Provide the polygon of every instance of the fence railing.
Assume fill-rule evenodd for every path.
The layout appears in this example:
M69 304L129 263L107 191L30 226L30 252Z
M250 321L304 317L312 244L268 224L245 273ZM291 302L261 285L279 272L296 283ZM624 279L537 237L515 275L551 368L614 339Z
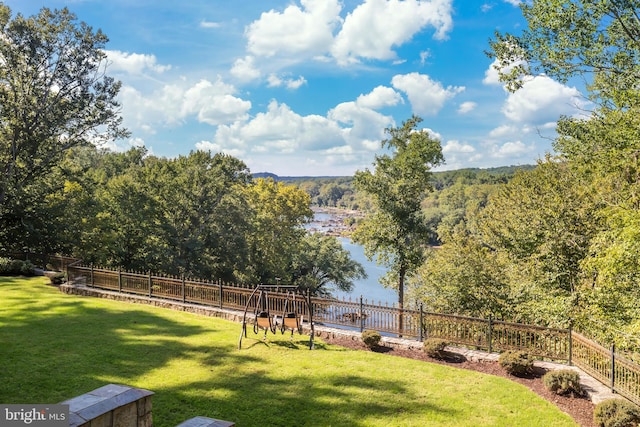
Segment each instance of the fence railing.
M383 333L422 340L431 337L444 339L451 343L490 352L500 352L508 350L523 350L534 356L574 364L619 394L640 405L640 365L616 352L614 346L607 348L570 329L558 329L486 319L434 313L372 304L360 297L356 302L329 298L311 298L311 306L314 321L331 326L345 327L352 330L372 329ZM85 282L88 286L120 292L234 310L244 310L254 287L190 280L183 277L171 277L98 268L82 265L77 259L59 256L36 256L36 259L66 272L69 280ZM267 309L274 314L283 313L287 293L270 292ZM298 304L296 308L297 313L308 318L307 304Z

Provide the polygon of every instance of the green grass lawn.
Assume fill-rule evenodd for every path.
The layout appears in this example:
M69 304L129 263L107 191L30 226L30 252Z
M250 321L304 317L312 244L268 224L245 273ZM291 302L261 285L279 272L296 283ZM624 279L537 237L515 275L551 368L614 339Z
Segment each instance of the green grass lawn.
M241 350L236 349L241 326L232 322L146 306L62 294L43 278L0 278L0 403L56 403L113 382L153 390L154 425L161 427L175 426L185 420L198 415L234 421L240 426L576 426L571 418L521 385L493 376L371 352L349 350L316 341L316 350L308 350L308 337L295 335L292 343L287 334L269 335L265 343L250 330Z

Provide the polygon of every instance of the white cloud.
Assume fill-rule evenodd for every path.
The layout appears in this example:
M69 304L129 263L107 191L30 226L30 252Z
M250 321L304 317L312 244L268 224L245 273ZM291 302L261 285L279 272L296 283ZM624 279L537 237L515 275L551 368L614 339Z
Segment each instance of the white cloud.
M162 73L171 69L171 65L159 65L155 56L142 54L123 52L115 50L107 50L106 53L110 63L108 68L109 72L124 72L136 75L142 74L146 71L151 71L155 73Z
M436 115L444 105L447 100L452 98L457 94L465 90L465 87L455 87L449 86L445 89L441 83L434 81L427 75L416 73L401 75L397 75L392 78L392 83L393 87L406 93L412 105L413 111L419 115Z
M132 128L139 129L147 133L155 133L155 128L180 125L189 118L196 118L199 122L213 125L217 125L246 119L252 103L235 96L235 88L218 78L214 83L204 79L193 85L179 84L165 85L159 90L149 94L145 94L129 86L123 86L119 96L122 103L127 126Z
M503 158L518 157L530 153L531 148L527 146L521 141L515 141L511 142L507 142L497 147L497 149L493 153L493 157Z
M339 104L328 112L328 118L351 127L345 133L345 137L351 145L362 147L368 150L375 150L380 148L380 142L384 137L384 129L394 124L393 118L379 113L374 109L395 105L402 100L399 94L389 87L379 86L368 94L362 94L354 101Z
M500 67L500 63L498 59L495 59L490 65L488 69L485 72L485 76L482 82L486 85L504 85L504 83L500 81L499 71ZM506 73L510 72L513 68L517 66L526 64L526 61L522 60L517 60L519 61L515 61L501 69L502 72ZM532 76L526 76L522 79L528 79Z
M217 22L214 22L203 20L200 23L200 27L203 28L212 29L221 27L221 24Z
M368 94L359 96L356 101L359 106L366 108L376 109L384 107L394 106L403 102L401 95L391 88L384 86L377 86L373 91Z
M274 73L271 73L267 79L268 87L285 87L294 90L299 88L303 85L307 83L306 79L300 75L298 79L295 79L284 77L281 78Z
M512 125L502 125L490 131L489 137L494 138L502 138L508 136L516 135L521 132L520 128L516 126Z
M458 154L463 153L467 154L471 153L475 153L476 149L472 145L464 143L460 143L459 141L455 140L448 140L442 148L443 154L447 155L450 154Z
M544 75L539 75L525 82L522 88L515 92L509 94L502 110L506 117L513 121L522 123L543 124L557 121L561 115L573 115L580 114L581 110L586 107L587 103L576 88L563 85Z
M232 75L237 79L242 82L248 82L259 79L261 76L260 70L256 67L255 62L255 58L252 56L246 56L243 58L238 58L234 63L230 71L231 75Z
M245 154L244 150L239 149L235 148L226 148L216 143L209 141L203 141L197 142L195 145L198 150L206 151L210 151L214 153L223 153L239 158Z
M316 115L301 116L290 109L287 105L272 101L269 105L266 112L259 113L251 120L247 122L239 121L230 125L219 126L214 137L214 143L220 147L242 149L248 152L290 154L302 150L317 151L344 144L343 133L336 123L324 117Z
M293 4L289 6L282 12L272 10L262 13L259 19L250 24L245 31L248 42L247 49L252 55L268 57L285 54L292 55L303 55L311 57L325 53L333 41L333 32L340 21L339 14L342 7L338 0L301 0L301 7Z
M510 4L514 6L519 6L522 2L522 0L504 0L504 2Z
M464 114L468 113L472 111L477 107L477 103L469 101L468 102L464 102L460 105L458 109L458 113L463 114Z
M418 32L429 26L435 28L435 39L444 39L453 26L451 0L433 0L429 1L409 0L404 1L394 0L366 0L348 14L331 50L332 55L342 64L357 62L362 58L380 60L396 60L396 54L392 49L408 41Z

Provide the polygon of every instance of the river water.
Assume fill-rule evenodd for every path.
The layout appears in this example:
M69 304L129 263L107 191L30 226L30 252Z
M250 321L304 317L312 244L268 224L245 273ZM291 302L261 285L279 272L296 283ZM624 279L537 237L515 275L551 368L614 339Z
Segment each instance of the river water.
M358 301L361 296L371 304L390 305L396 302L398 298L396 291L382 286L378 279L385 274L386 268L379 266L373 261L369 261L365 255L363 247L352 242L349 238L339 237L338 239L341 243L344 249L349 251L353 260L359 262L364 268L367 274L367 278L354 281L354 289L349 294L341 291L332 291L333 295L338 298L347 300ZM310 226L321 228L318 224L325 222L331 218L330 214L320 212L316 212L314 216L314 221Z

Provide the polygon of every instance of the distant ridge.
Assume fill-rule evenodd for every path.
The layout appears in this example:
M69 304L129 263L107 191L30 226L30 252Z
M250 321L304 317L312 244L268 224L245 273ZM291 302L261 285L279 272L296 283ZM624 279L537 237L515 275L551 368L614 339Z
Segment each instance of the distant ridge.
M517 165L482 168L463 168L455 170L441 171L432 171L434 176L449 174L463 174L467 172L476 173L481 171L495 174L506 173L511 174L518 170L530 170L535 168L536 164L528 164L524 165ZM333 176L329 175L321 176L279 176L276 174L267 172L252 173L253 178L271 178L277 181L311 180L312 179L343 178L353 178L353 175L345 176Z
M298 180L315 179L334 178L338 178L351 177L349 176L300 176L279 176L273 173L267 172L252 173L253 178L271 178L277 181L287 181Z

